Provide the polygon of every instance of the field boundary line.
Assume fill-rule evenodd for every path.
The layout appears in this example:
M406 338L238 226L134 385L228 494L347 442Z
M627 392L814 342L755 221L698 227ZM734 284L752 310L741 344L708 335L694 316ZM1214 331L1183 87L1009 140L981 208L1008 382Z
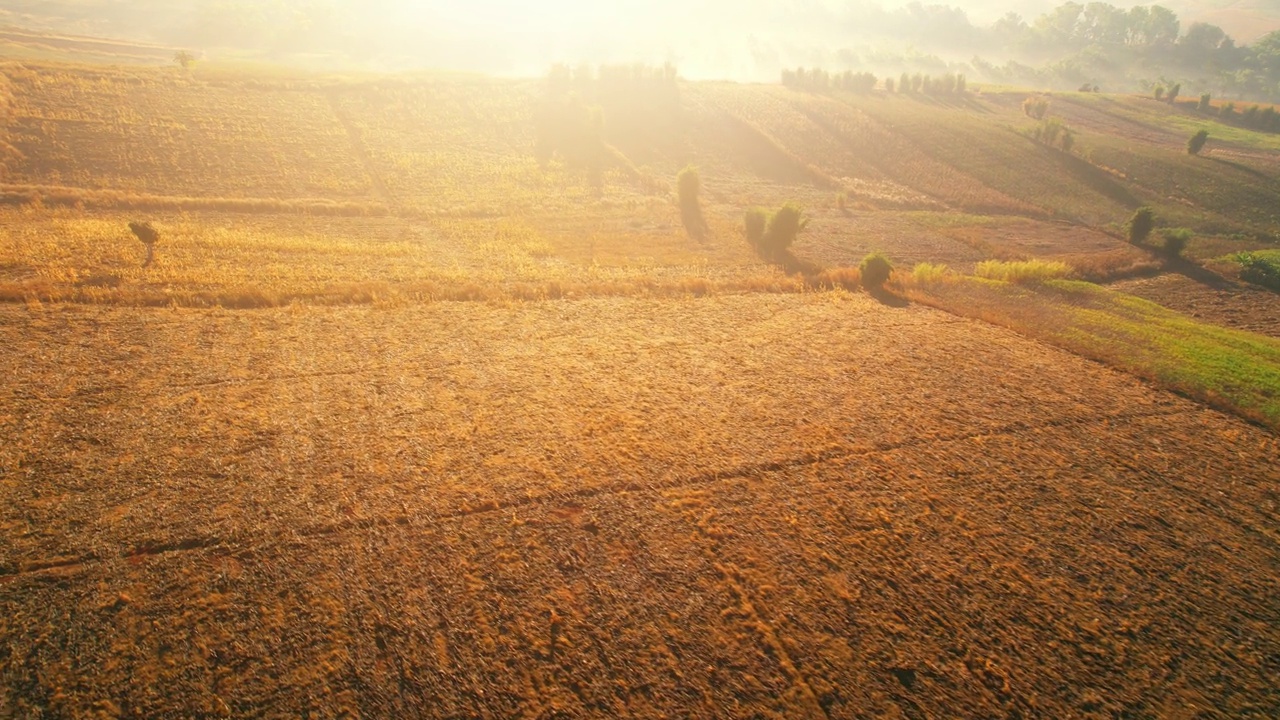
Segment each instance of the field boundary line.
M380 199L384 202L394 211L401 209L385 182L377 171L372 158L364 142L359 129L355 124L351 117L340 105L340 92L331 90L325 94L335 117L345 130L351 145L352 150L359 160Z
M619 486L587 488L554 494L520 497L504 504L486 503L477 508L464 508L445 512L380 516L314 524L276 533L263 533L258 537L222 538L194 537L173 541L135 545L111 555L89 553L70 559L31 560L0 567L0 583L51 570L98 563L110 558L134 559L138 557L231 547L260 541L288 542L395 525L408 526L419 520L434 523L507 512L512 510L644 492L659 492L697 487L861 457L870 457L931 444L950 444L1035 430L1081 427L1151 418L1172 417L1186 414L1190 410L1161 408L1084 418L1059 418L1040 423L1018 422L987 428L977 432L928 437L916 437L895 442L881 442L869 448L845 448L805 454L796 457L743 465L733 468L695 473L663 482L643 484L632 481Z

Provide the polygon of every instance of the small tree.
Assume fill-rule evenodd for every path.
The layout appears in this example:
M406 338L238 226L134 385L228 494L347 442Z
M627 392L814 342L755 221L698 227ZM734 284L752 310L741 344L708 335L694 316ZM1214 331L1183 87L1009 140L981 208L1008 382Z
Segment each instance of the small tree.
M1193 236L1192 231L1186 228L1175 228L1166 230L1163 233L1164 247L1165 253L1171 257L1180 257L1188 242Z
M690 235L696 238L701 238L707 229L700 205L701 182L699 173L696 167L688 164L677 176L677 185L682 221Z
M1075 139L1072 131L1064 126L1060 139L1060 147L1064 153L1070 153L1074 145Z
M798 205L788 202L776 211L769 220L765 235L765 249L775 253L779 253L789 248L800 232L807 227L808 221L802 218L802 210Z
M1156 86L1154 90L1154 99L1158 102L1163 100L1165 89L1161 86Z
M879 252L866 255L859 266L861 282L864 287L872 291L880 289L889 278L892 271L892 266L888 259Z
M754 208L746 211L744 218L745 231L748 242L764 255L773 256L783 253L794 241L799 233L807 227L808 220L802 218L802 210L798 205L788 202L772 214L761 208Z
M195 63L196 57L191 53L185 50L179 50L174 55L173 60L184 70L188 70Z
M1188 140L1187 147L1188 154L1197 155L1203 148L1207 141L1209 134L1207 130L1202 129L1197 132Z
M1144 206L1137 209L1131 218L1128 224L1128 231L1130 243L1139 244L1144 242L1154 228L1155 222L1153 210L1149 207Z
M1200 96L1200 98L1197 109L1202 112L1208 112L1212 110L1211 101L1211 93L1205 93Z
M894 79L890 77L886 77L884 84L886 92L892 94L895 86Z
M1171 105L1175 104L1180 93L1180 84L1174 84L1167 94L1166 101Z
M138 222L134 221L129 223L129 227L133 234L144 244L147 254L142 267L149 267L154 261L154 248L159 239L159 233L150 222Z

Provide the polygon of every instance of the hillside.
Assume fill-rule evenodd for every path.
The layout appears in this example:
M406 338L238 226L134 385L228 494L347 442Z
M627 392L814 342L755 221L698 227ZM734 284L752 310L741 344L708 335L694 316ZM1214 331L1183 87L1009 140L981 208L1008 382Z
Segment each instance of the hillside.
M1236 257L1276 258L1280 223L1280 136L1244 128L1240 118L1135 96L971 86L962 92L859 92L678 80L669 68L612 68L523 80L456 74L334 76L204 62L190 68L51 63L30 58L1 65L0 382L0 717L1260 717L1280 715L1280 505L1280 303ZM807 223L785 252L747 242L745 211L796 203ZM1040 142L1048 125L1023 111L1029 97L1072 130L1073 144ZM1127 223L1139 206L1153 207L1158 226L1148 240L1129 242ZM680 200L677 176L692 164L701 183L694 213ZM895 266L878 288L858 264L877 250ZM144 249L129 222L150 221L160 239ZM1200 155L1187 154L1187 139L1202 126L1211 138Z
M872 248L905 262L927 260L963 266L985 259L1068 258L1106 274L1146 256L1122 241L1123 224L1139 205L1154 207L1161 225L1193 230L1190 254L1215 256L1272 242L1280 229L1280 136L1247 130L1194 110L1194 103L1172 106L1139 97L1065 93L1048 97L1048 116L1071 127L1076 142L1069 153L1030 138L1038 123L1021 110L1027 92L980 87L960 95L812 93L765 85L594 80L574 91L602 109L604 153L599 181L559 159L542 166L535 157L538 109L551 92L545 81L498 80L463 76L426 76L364 81L314 76L248 76L210 66L188 75L171 68L120 70L71 66L9 65L3 192L13 199L98 208L313 213L404 218L402 236L428 234L447 242L493 224L493 217L515 217L529 244L551 248L566 274L590 261L573 243L582 219L568 208L589 208L590 225L635 238L616 252L684 267L742 246L732 237L746 207L798 201L814 219L794 249L796 255L828 267L854 263ZM715 243L688 244L668 198L675 174L689 162L701 167ZM1185 140L1201 126L1210 132L1210 146L1199 157L1186 154Z

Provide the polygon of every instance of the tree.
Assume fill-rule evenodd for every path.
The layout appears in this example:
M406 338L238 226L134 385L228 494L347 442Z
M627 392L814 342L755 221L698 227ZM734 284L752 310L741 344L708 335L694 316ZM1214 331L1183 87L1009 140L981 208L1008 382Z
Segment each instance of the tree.
M802 209L792 202L788 202L772 214L762 208L753 208L746 211L744 218L745 231L748 242L767 258L781 256L794 241L799 233L807 227L808 220L802 218Z
M1198 155L1207 141L1209 134L1207 130L1202 129L1197 132L1188 140L1187 147L1188 153L1192 155Z
M1163 100L1165 89L1161 86L1156 86L1154 90L1154 99L1158 102Z
M1177 43L1180 54L1189 62L1198 66L1207 66L1213 59L1219 50L1227 49L1234 46L1232 40L1220 27L1202 22L1191 23L1186 33Z
M1178 37L1181 23L1173 12L1159 5L1153 5L1149 7L1141 6L1134 7L1128 12L1129 26L1128 40L1130 45L1150 47L1171 47Z
M1062 151L1069 154L1073 148L1075 140L1073 132L1068 128L1064 127L1060 139L1060 144Z
M790 247L800 232L806 228L808 223L808 219L802 219L802 210L798 205L788 202L776 211L770 219L765 234L765 242L768 249L774 252L780 252Z
M1180 84L1174 84L1167 93L1166 100L1170 105L1174 105L1180 93Z
M864 287L871 291L879 290L889 278L892 272L892 266L889 260L879 252L869 254L861 261L859 269L861 282Z
M1068 46L1077 39L1078 31L1084 6L1078 3L1068 1L1042 16L1036 22L1036 29L1050 46L1061 47Z
M132 232L144 245L146 249L146 257L142 267L148 267L154 262L155 256L155 246L159 239L159 231L149 222L140 222L134 221L127 224Z
M195 63L196 57L191 53L185 50L179 50L174 54L173 59L182 69L187 70Z
M1155 222L1153 210L1149 207L1144 206L1137 209L1131 218L1128 224L1128 233L1130 242L1136 244L1140 244L1144 242L1154 228Z
M677 185L682 221L689 235L697 240L705 236L707 229L707 225L701 209L699 196L702 187L699 173L696 167L688 164L677 176Z
M1091 2L1084 9L1078 28L1081 38L1087 42L1119 45L1126 41L1129 29L1129 18L1125 11L1103 2Z

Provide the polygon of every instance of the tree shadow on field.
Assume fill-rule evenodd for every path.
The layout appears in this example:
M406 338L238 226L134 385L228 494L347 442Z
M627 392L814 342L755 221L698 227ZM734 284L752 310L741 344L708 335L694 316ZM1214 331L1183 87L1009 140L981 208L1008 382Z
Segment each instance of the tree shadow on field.
M951 95L925 95L917 93L912 96L931 105L953 109L967 110L987 114L995 114L991 108L983 104L967 92L963 94Z
M688 236L695 241L702 242L707 238L709 231L709 227L702 212L700 207L694 208L681 207L681 220Z
M1270 181L1272 178L1261 171L1238 162L1217 157L1210 155L1206 155L1205 157L1213 162L1228 166L1245 173L1257 179Z
M1239 287L1236 283L1216 272L1183 257L1172 257L1164 256L1164 269L1170 272L1176 273L1196 282L1216 290L1229 290Z
M1079 157L1047 147L1041 146L1043 152L1055 158L1061 168L1086 186L1111 200L1128 208L1136 208L1144 204L1129 191L1129 190L1115 180L1111 175Z
M839 287L854 291L860 286L857 281L850 281L840 278L838 267L834 273L828 273L826 268L814 262L797 256L788 249L772 252L756 247L757 255L767 262L778 267L789 275L802 277L806 287L821 289L831 289ZM870 288L862 287L874 299L884 306L894 308L905 308L911 304L907 299L890 291L883 287Z
M766 261L777 266L790 275L801 275L809 278L817 275L824 269L820 265L797 256L788 249L775 252L761 250L757 251L760 257Z
M910 305L909 301L904 297L895 294L891 292L883 287L872 289L868 289L868 294L874 299L884 306L895 308L904 308Z

